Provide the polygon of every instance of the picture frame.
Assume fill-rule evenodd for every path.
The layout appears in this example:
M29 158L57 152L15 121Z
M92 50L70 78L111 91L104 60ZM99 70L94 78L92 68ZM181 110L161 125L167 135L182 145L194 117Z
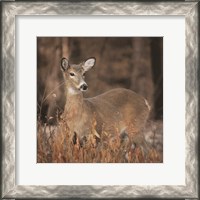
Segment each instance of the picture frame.
M83 1L73 2L69 1L45 2L25 2L1 1L1 25L2 29L1 38L2 48L1 57L2 87L1 110L2 115L1 124L2 135L1 138L1 193L1 197L6 199L29 198L112 198L170 198L195 199L199 198L198 187L199 189L198 174L198 169L199 161L198 152L199 148L198 143L198 125L199 121L198 116L198 82L197 75L199 72L198 59L198 37L199 21L198 23L199 6L198 1L176 2L118 2L101 2ZM166 15L183 15L185 18L185 35L186 39L185 56L185 69L186 77L185 90L186 100L185 149L185 185L161 185L163 186L147 185L144 186L138 185L70 185L66 186L62 185L39 185L35 186L27 185L16 185L16 157L15 153L17 139L15 135L16 129L16 111L17 113L15 94L16 90L15 85L15 77L16 73L15 64L16 55L15 48L16 40L15 42L16 27L15 20L18 15L76 15L109 15L153 15L157 16ZM83 8L87 5L87 9Z

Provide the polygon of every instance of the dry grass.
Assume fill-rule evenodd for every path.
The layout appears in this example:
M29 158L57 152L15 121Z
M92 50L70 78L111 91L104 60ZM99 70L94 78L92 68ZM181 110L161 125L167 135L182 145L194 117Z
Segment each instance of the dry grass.
M38 120L37 135L37 162L40 163L158 163L162 162L162 157L161 153L157 151L154 147L150 147L146 153L142 147L137 146L131 149L127 143L122 141L117 131L115 136L109 134L105 132L100 133L102 134L97 135L94 129L89 136L86 143L83 147L81 147L77 138L75 144L68 128L66 122L60 120L57 126L52 126L47 123L43 124Z

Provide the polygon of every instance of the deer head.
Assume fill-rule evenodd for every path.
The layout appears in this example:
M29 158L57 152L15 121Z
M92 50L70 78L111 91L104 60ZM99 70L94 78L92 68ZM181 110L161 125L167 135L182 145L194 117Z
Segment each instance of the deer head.
M69 62L66 58L62 58L61 63L61 69L63 72L64 77L66 84L66 88L69 94L77 94L81 92L86 91L88 87L87 83L85 81L85 73L91 69L95 64L95 58L90 58L86 60L86 61L76 65L74 64L69 64Z

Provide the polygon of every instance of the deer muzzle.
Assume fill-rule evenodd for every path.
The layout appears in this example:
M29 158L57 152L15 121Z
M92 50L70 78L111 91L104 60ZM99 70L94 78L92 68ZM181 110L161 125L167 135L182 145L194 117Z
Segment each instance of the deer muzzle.
M88 89L88 85L85 83L83 83L80 87L81 92L82 91L86 91Z

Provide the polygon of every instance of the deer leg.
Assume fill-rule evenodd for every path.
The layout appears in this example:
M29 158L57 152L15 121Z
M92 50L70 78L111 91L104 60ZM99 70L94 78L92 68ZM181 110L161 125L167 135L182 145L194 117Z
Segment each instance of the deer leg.
M146 161L148 159L148 155L150 150L150 147L148 143L146 142L143 132L139 132L137 135L136 134L134 138L133 136L132 143L136 145L135 147L140 147L141 150L144 157L144 161Z
M144 135L143 130L136 130L132 127L128 127L128 129L126 131L128 135L129 139L129 150L130 154L129 156L129 160L133 160L131 159L134 154L136 148L139 147L142 152L143 158L145 163L148 158L148 154L150 149L150 147L146 141Z

